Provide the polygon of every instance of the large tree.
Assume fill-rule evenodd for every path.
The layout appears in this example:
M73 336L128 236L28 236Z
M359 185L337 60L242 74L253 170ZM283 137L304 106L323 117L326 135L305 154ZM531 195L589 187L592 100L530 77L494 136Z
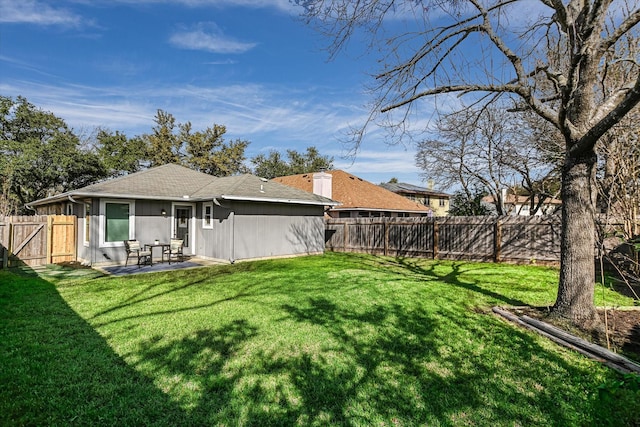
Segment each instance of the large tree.
M159 166L164 164L173 163L177 164L181 163L183 155L181 150L182 146L181 142L176 132L177 125L174 117L171 113L158 109L154 121L156 124L152 129L152 134L142 135L147 147L150 166Z
M201 131L194 131L191 122L177 123L174 115L159 109L154 120L156 124L153 128L151 134L143 135L142 139L146 144L150 166L156 166L169 163L182 164L193 169L216 176L226 176L248 172L248 168L244 167L245 155L245 150L250 142L243 140L225 141L226 126L216 124Z
M180 139L184 144L187 155L184 160L185 164L195 170L215 176L228 176L249 171L244 165L245 157L245 150L250 142L243 140L238 140L227 142L223 139L226 132L225 126L215 124L211 127L207 128L203 131L193 131L190 121L185 124L180 126Z
M25 213L25 203L87 185L106 176L106 172L96 154L83 148L78 137L67 126L62 119L49 112L41 110L22 97L16 99L0 96L0 176L2 191L1 214Z
M117 177L142 170L147 162L147 147L143 139L139 137L128 138L125 134L118 131L114 132L99 128L96 137L96 151L101 161L108 173L110 177Z
M560 281L553 312L583 327L595 327L600 323L594 304L595 272L594 268L597 144L600 138L640 102L639 56L624 47L637 45L640 14L637 1L611 0L458 0L449 2L374 0L354 2L347 0L293 0L303 7L305 16L333 39L332 53L339 51L359 28L367 30L373 47L377 44L386 55L378 61L383 68L376 73L377 94L370 123L380 114L401 126L407 126L407 120L424 105L424 98L438 95L444 101L450 101L449 94L465 95L477 104L498 99L512 99L514 109L526 109L536 114L558 129L564 140L564 158L562 170L562 221ZM613 68L619 78L603 83Z

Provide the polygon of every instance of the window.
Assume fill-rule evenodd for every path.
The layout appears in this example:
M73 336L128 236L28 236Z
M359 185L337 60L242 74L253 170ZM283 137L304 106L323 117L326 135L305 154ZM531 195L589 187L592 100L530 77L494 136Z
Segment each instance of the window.
M129 237L129 205L121 203L106 203L105 208L105 242L113 242L127 240Z
M85 203L84 208L85 206L84 225L84 242L86 246L88 246L90 242L90 230L91 208L91 204L87 203Z
M211 204L204 204L203 207L203 228L205 229L209 229L213 228L213 205Z
M134 224L134 211L135 203L132 201L126 201L106 200L101 202L100 217L101 221L100 228L100 244L105 247L122 246L124 240L133 239L135 235Z
M444 198L440 198L439 201L439 206L441 207L445 207L446 205L446 200Z

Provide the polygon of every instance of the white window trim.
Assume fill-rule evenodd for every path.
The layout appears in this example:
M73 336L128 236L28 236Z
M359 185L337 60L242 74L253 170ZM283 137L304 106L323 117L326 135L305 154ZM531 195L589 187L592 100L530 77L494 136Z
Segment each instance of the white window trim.
M87 230L87 218L91 216L91 204L89 203L84 203L84 210L83 239L83 243L85 247L89 247L90 245L90 235L91 229ZM91 223L89 221L89 227L91 227Z
M123 247L125 243L121 241L115 242L105 242L105 220L106 204L110 203L129 204L129 239L135 239L135 200L117 199L104 199L100 201L99 230L99 243L100 247Z
M203 203L202 210L202 228L205 229L213 229L213 209L214 211L213 203ZM207 208L210 208L209 223L207 226L207 213L206 215Z
M192 216L189 220L189 224L190 229L188 246L193 253L195 253L196 233L196 203L182 203L172 202L171 217L171 237L176 235L175 221L175 217L176 207L183 206L190 206L191 208Z

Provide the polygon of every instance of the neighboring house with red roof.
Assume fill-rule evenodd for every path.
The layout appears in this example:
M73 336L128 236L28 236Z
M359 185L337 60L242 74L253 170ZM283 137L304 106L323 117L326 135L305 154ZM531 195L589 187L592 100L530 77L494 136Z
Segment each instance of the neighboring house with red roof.
M432 213L431 209L420 203L410 200L356 176L340 170L332 170L332 171L302 174L274 178L272 181L312 193L341 203L336 206L329 207L327 214L334 218L390 217L401 217L430 216Z

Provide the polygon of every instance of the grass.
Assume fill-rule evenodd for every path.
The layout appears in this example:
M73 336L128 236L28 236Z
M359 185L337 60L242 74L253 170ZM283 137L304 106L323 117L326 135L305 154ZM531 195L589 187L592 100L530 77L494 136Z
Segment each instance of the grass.
M125 277L99 277L90 271L33 275L0 273L0 425L431 425L590 425L610 418L598 399L598 387L619 377L612 371L489 314L491 305L550 305L556 296L557 270L542 267L400 259L333 253L322 256L267 261ZM598 305L632 305L632 300L608 290L598 293Z

